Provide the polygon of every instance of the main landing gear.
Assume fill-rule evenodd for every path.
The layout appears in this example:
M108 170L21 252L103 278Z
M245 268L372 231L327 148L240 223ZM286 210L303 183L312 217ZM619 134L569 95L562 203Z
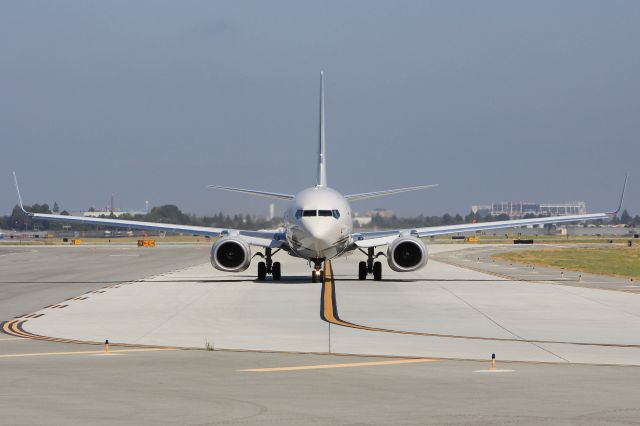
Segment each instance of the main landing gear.
M266 280L266 275L271 274L274 281L281 281L281 266L280 262L272 262L272 255L276 253L272 253L271 248L265 248L265 254L263 255L259 253L257 254L266 260L258 263L258 270L257 277L258 281L262 281Z
M324 273L322 269L322 263L324 259L312 259L314 263L314 269L312 270L312 274L311 278L313 283L319 282L323 282L324 280Z
M384 256L384 253L380 252L376 255L374 247L369 247L366 253L362 250L361 251L367 255L367 262L363 261L359 262L358 277L359 280L366 280L368 274L372 274L375 281L382 281L382 264L378 261L373 261L379 256Z

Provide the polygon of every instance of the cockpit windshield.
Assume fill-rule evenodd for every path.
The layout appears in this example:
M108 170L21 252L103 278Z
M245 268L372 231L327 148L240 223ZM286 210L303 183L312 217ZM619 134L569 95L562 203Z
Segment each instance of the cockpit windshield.
M331 210L302 210L300 209L295 211L295 219L299 219L302 217L310 217L314 216L329 217L333 217L336 219L340 219L340 214L339 210L335 209Z

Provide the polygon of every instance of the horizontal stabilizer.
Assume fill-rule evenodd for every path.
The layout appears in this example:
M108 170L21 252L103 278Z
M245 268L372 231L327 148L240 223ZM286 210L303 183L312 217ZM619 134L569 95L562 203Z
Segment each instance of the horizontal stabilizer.
M290 200L294 198L293 195L277 193L255 190L239 188L220 186L213 185L209 185L208 188L217 189L235 192L245 193L251 195L280 199L285 200Z
M432 184L428 185L409 187L378 191L373 192L356 194L346 195L345 198L350 201L355 201L365 199L380 197L402 193L407 192L427 189L437 187L439 184Z

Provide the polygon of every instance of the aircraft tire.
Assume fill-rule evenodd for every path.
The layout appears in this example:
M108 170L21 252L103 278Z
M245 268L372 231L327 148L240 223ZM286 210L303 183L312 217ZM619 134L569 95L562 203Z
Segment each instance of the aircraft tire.
M257 277L258 281L264 281L266 278L266 266L265 262L259 262L258 264L258 268Z
M377 281L381 281L382 279L382 266L381 262L376 262L374 263L373 272L374 280Z
M361 280L366 280L367 274L367 267L366 262L362 261L360 263L359 261L358 275L358 279Z
M274 262L272 266L272 276L274 281L280 281L281 279L281 263L279 262Z

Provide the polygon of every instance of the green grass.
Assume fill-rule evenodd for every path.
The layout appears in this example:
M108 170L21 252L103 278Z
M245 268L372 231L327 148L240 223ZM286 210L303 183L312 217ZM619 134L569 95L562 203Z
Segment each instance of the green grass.
M525 264L532 264L566 269L583 272L640 279L640 248L636 247L578 248L545 249L539 250L527 250L496 254L493 257L499 260Z

